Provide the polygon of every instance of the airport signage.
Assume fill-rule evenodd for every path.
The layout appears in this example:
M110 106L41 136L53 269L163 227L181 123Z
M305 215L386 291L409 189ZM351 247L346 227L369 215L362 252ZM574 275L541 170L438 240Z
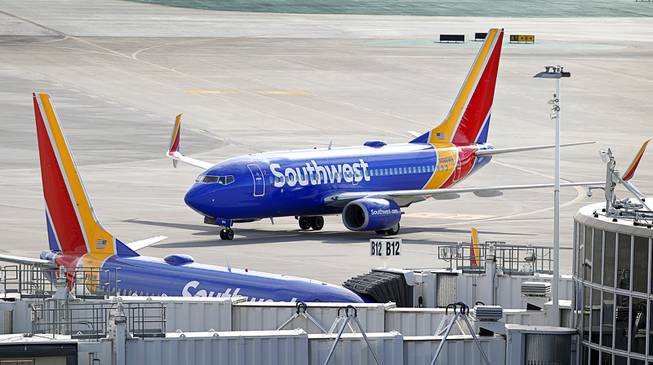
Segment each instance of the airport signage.
M401 256L401 249L402 239L398 239L370 239L370 256L384 257L395 256Z

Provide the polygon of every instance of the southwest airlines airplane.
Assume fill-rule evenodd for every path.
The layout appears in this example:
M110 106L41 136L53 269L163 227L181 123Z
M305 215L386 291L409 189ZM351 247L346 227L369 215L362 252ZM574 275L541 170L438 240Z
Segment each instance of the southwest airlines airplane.
M362 146L261 153L236 157L214 164L184 156L180 151L180 114L176 119L167 155L176 163L181 161L204 169L185 196L186 204L205 217L205 223L221 226L220 237L227 240L233 239L234 233L231 227L235 223L284 216L296 216L301 230L320 230L324 225L323 215L341 214L344 226L353 231L374 231L380 234L393 235L399 233L402 208L431 197L471 192L480 195L502 190L553 187L550 184L497 186L478 188L451 188L456 184L486 165L493 155L549 148L554 146L536 146L496 149L487 142L492 106L503 37L503 29L490 29L487 36L447 117L438 126L407 143L387 144L382 141L367 141ZM562 186L588 185L586 183L573 183Z
M33 97L46 215L47 230L50 250L42 252L40 259L0 255L0 260L37 265L52 270L59 268L92 270L86 272L84 279L86 288L91 294L102 293L115 293L125 295L150 295L220 297L243 296L252 301L296 301L363 302L362 297L343 287L301 278L198 264L188 255L170 255L162 259L138 255L137 250L159 241L161 237L126 244L117 239L102 226L96 217L48 95L44 93L37 93ZM72 278L68 277L68 284L72 286Z

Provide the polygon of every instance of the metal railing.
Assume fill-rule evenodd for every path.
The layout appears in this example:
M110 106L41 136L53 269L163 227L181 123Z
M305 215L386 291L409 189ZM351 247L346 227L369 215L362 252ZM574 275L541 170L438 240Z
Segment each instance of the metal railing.
M448 242L438 242L438 259L447 262L449 271L457 270L467 273L481 274L486 272L486 260L490 251L494 253L497 269L508 275L532 275L536 273L551 274L553 270L553 248L547 246L521 245L507 244L502 241L486 241L478 245L478 255L472 255L471 243L463 242L454 243Z
M115 295L119 289L118 269L103 269L92 267L77 267L73 269L55 269L26 264L10 265L0 267L0 287L4 296L15 293L27 298L50 298L57 290L55 282L65 275L67 289L78 298L103 298L110 295Z
M511 275L532 275L536 273L542 273L551 274L553 271L552 247L532 246L508 245L502 242L495 242L495 252L498 269L502 270L504 274Z
M54 280L57 269L49 269L37 267L33 265L19 264L13 265L2 266L0 270L2 293L5 297L8 294L20 294L26 298L34 297L39 298L50 297L55 291Z
M459 242L457 243L448 243L438 244L438 259L442 260L449 263L449 270L452 271L453 269L460 270L466 273L485 273L486 269L486 260L488 245L486 244L479 244L479 252L478 256L472 254L470 243Z
M118 303L96 302L89 300L80 302L53 300L45 300L32 304L33 333L40 333L70 335L73 339L86 340L95 340L106 337L109 333L111 318L117 308ZM164 337L166 329L166 306L160 302L151 303L123 303L122 307L127 320L127 331L135 337Z

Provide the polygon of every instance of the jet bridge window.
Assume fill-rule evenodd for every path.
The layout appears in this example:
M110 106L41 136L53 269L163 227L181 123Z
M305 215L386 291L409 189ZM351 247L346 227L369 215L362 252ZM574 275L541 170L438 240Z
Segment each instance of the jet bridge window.
M196 182L205 183L216 183L222 185L227 185L232 184L235 180L234 176L232 175L221 176L203 175L199 175L196 181Z

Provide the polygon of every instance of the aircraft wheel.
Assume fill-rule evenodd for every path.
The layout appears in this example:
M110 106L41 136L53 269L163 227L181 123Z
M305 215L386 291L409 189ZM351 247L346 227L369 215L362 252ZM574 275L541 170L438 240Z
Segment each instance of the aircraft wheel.
M393 236L398 234L400 230L400 225L398 222L396 225L389 229L385 231L385 234L389 236Z
M220 238L223 240L233 240L234 236L234 232L233 229L229 228L223 228L220 232Z
M306 217L302 216L300 217L299 218L299 225L301 230L307 230L311 228L311 221L310 217Z
M312 219L310 221L310 225L312 229L318 231L322 229L324 225L324 219L322 216L318 216L316 217L312 217Z

